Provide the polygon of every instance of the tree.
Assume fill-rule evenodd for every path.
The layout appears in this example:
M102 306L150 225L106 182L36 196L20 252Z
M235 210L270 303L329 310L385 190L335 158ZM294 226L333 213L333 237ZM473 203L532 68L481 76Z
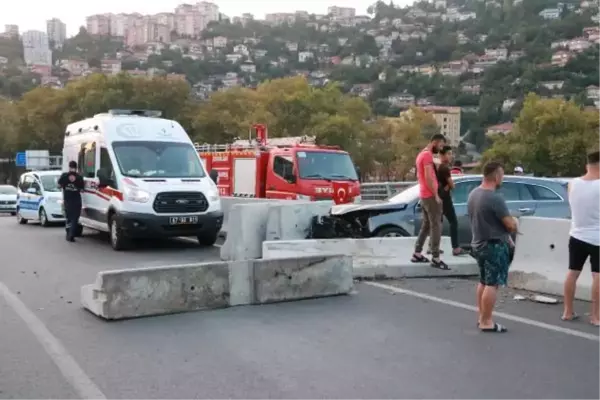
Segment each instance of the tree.
M583 173L586 153L598 146L599 136L598 110L583 110L573 102L556 99L545 100L531 94L526 99L522 110L511 133L494 141L492 147L483 154L483 161L496 160L504 162L507 169L512 169L517 163L521 163L527 171L543 176L575 176Z

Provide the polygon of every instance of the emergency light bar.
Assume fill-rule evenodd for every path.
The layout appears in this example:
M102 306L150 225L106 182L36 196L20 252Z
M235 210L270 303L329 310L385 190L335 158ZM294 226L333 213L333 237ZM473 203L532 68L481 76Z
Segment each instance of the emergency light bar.
M117 109L110 109L108 112L109 115L120 116L138 116L158 118L162 116L162 112L158 110L139 110Z

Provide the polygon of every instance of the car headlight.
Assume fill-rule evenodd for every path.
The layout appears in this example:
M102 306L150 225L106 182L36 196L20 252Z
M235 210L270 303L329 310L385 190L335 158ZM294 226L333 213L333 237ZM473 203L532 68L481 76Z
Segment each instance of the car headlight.
M355 197L353 202L356 203L361 203L361 201L362 199L360 195L359 195Z
M210 202L215 202L219 200L220 198L218 190L214 187L211 187L207 192L206 194Z
M62 205L63 204L63 200L61 199L57 199L55 200L58 205Z
M149 201L150 197L150 193L146 191L136 188L129 186L124 186L124 194L126 199L134 202L145 203Z

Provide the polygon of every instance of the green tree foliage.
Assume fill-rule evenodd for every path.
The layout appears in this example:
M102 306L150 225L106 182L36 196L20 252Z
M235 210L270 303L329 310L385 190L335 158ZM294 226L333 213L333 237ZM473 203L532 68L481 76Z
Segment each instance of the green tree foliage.
M568 102L558 99L542 99L532 94L527 97L512 132L495 140L491 148L484 153L483 161L495 160L503 162L508 170L512 170L516 164L521 163L527 171L542 176L574 176L582 174L586 153L593 149L597 149L599 138L599 115L597 110L583 110L573 102Z

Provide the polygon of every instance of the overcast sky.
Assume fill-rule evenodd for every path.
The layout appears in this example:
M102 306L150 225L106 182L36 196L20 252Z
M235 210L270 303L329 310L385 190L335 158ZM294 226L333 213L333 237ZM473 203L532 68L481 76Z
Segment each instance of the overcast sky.
M2 0L3 5L0 14L0 31L4 30L4 24L15 24L19 25L21 32L27 30L46 30L45 20L57 17L67 24L68 35L76 34L80 26L84 25L86 16L99 13L114 12L139 12L145 14L151 14L171 11L180 3L196 3L198 0L105 0L88 2L72 0L15 0ZM298 10L303 10L313 13L326 13L327 7L333 5L357 8L357 14L366 14L367 7L375 2L375 0L284 0L213 0L220 8L221 12L231 17L247 12L253 13L256 18L264 18L264 13L279 12L292 12ZM394 4L401 5L412 3L412 0L396 0Z

